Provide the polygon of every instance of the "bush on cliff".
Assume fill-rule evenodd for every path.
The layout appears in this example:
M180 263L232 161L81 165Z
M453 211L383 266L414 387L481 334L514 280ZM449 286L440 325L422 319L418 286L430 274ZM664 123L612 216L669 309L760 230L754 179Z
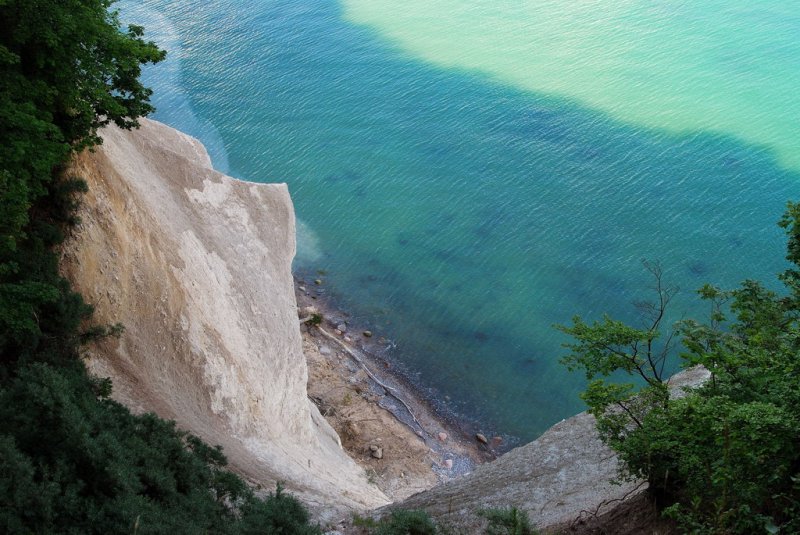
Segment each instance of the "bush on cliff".
M74 222L74 194L85 188L80 180L63 176L62 169L72 153L100 142L96 129L111 122L126 128L136 126L136 119L152 111L149 101L150 92L138 79L142 64L160 61L165 53L142 39L143 29L133 26L123 32L115 14L109 11L111 0L7 0L0 3L0 19L4 24L0 37L0 253L0 373L8 374L8 366L21 359L40 360L45 352L49 359L69 358L78 325L91 311L57 274L57 258L51 249L62 240L62 225Z
M79 343L104 329L79 330L90 316L92 310L59 274L56 247L62 242L64 229L76 221L76 202L85 185L78 179L62 173L72 154L100 142L96 130L111 121L126 129L152 110L149 91L138 80L142 64L160 61L165 55L154 43L144 41L139 26L122 30L108 0L4 0L0 2L0 284L0 533L317 533L301 503L279 491L263 500L258 499L241 479L223 469L226 463L223 453L153 415L133 416L126 408L109 399L110 383L89 377L79 357Z
M418 510L407 510L399 509L391 512L390 516L382 520L374 532L375 535L437 535L439 530L434 522L426 512Z
M800 533L800 333L800 205L791 202L780 224L788 233L788 259L792 266L780 276L787 290L782 296L753 281L746 281L737 289L726 292L708 285L699 290L700 297L711 305L711 316L706 324L690 320L680 322L672 329L663 329L664 312L674 291L662 285L660 269L650 266L656 278L656 302L641 306L645 327L635 328L608 318L590 325L576 316L571 326L559 328L576 339L564 361L569 368L583 370L591 382L583 397L596 419L601 438L620 455L625 477L646 479L665 516L674 518L685 533ZM680 398L670 397L662 368L677 336L686 348L680 356L685 366L703 365L712 375L704 385ZM608 376L619 377L620 372L637 378L644 386L637 392L633 383L619 383Z

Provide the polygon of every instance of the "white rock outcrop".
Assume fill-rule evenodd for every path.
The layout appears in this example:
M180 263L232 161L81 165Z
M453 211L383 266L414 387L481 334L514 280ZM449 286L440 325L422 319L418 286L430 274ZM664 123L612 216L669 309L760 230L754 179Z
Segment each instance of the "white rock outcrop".
M80 225L64 249L63 268L66 276L95 308L95 322L123 324L125 331L119 339L107 339L87 350L87 363L93 373L114 380L114 397L137 412L152 411L209 442L222 445L233 470L268 489L281 480L324 519L347 509L366 509L384 505L388 501L341 448L337 435L306 396L307 369L301 343L291 271L295 247L295 219L286 184L255 184L234 180L213 170L208 155L200 142L160 123L144 120L140 129L128 132L111 126L102 132L103 145L77 158L73 170L88 182L89 192L84 198Z

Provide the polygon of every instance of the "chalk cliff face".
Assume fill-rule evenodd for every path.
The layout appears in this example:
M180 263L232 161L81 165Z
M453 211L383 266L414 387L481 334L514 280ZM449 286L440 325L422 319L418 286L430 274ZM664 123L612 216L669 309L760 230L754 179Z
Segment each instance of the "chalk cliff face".
M164 125L144 119L140 130L129 132L110 127L103 131L103 146L76 159L74 172L87 180L89 187L81 214L82 223L65 248L62 265L66 275L96 309L95 320L100 323L123 323L125 330L119 339L108 339L86 350L88 367L97 375L113 379L115 398L138 412L152 411L213 444L222 445L234 471L268 488L279 480L325 517L349 508L362 509L383 505L388 501L341 448L337 436L306 396L307 369L302 349L290 267L295 251L295 225L293 209L286 184L255 184L236 181L213 170L207 152L199 142Z

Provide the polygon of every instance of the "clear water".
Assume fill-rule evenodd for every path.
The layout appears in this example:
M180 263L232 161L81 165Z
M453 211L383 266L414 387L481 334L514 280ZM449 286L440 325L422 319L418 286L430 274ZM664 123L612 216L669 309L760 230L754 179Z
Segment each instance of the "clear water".
M676 0L616 2L435 0L398 2L384 0L306 1L294 0L121 0L123 20L142 24L171 54L167 62L147 71L160 119L202 139L219 169L246 180L288 182L300 221L298 269L325 270L325 286L346 309L397 345L389 357L446 409L472 420L483 431L525 441L582 408L577 395L584 381L558 365L563 339L551 324L568 322L573 313L596 319L604 312L632 320L632 301L646 297L647 276L639 260L659 259L670 282L682 287L670 319L705 314L692 292L706 280L728 287L745 278L772 279L784 266L784 240L775 224L787 200L800 194L800 98L800 25L791 2L685 2Z

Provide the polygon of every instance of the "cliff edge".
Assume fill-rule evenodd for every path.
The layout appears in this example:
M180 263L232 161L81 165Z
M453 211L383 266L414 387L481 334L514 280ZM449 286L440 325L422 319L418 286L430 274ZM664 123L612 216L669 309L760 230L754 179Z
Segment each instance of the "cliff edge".
M105 339L86 350L86 363L93 374L113 379L115 398L137 412L154 412L213 444L221 444L233 470L269 490L280 480L324 519L349 509L364 510L384 505L389 502L342 449L337 435L306 396L307 370L299 329L291 269L295 248L295 219L286 184L255 184L234 180L213 170L207 152L198 141L158 122L143 120L139 130L103 129L103 145L76 158L73 171L90 185L80 212L81 223L64 248L62 270L95 309L94 321L101 324L121 323L125 330L121 337Z

